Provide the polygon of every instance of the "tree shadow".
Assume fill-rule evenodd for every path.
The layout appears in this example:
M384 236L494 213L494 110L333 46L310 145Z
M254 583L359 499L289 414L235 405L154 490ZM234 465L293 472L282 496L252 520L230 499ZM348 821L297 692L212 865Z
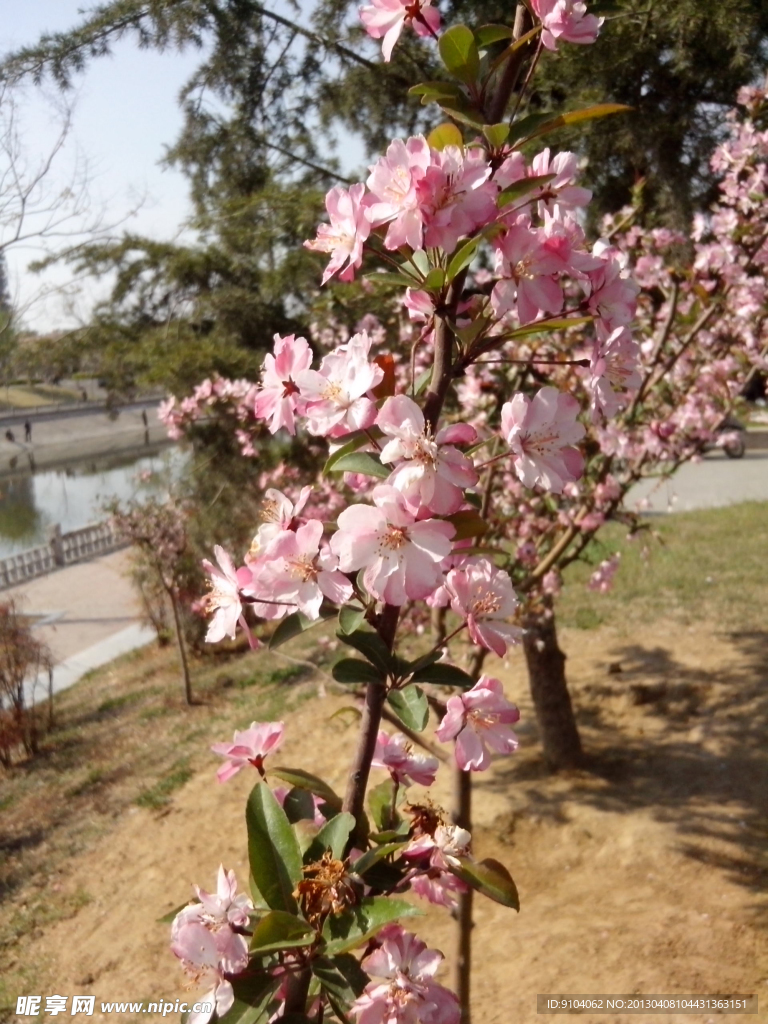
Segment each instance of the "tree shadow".
M667 648L624 645L608 652L612 665L621 664L621 672L575 687L574 705L589 759L585 770L552 776L540 756L498 760L493 777L478 782L500 793L521 788L536 818L554 823L568 820L567 804L579 803L615 814L650 808L656 820L671 823L679 836L679 848L686 856L713 867L752 893L765 892L768 876L768 631L722 633L733 646L734 656L731 665L709 669L684 665ZM538 744L535 726L529 725L526 736ZM755 903L754 909L765 914L766 906Z

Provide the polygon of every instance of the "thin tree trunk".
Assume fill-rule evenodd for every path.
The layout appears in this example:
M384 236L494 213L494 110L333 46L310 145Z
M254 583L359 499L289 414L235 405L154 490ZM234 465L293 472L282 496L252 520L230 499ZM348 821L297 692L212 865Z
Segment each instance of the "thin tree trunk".
M468 891L459 895L456 916L457 925L454 959L454 985L461 1009L461 1024L471 1024L471 976L472 954L473 906L473 889L468 887ZM472 827L472 811L471 807L472 787L472 779L471 772L462 770L455 766L453 770L454 774L454 805L452 815L453 823L470 831Z
M546 760L554 770L581 767L584 757L565 676L565 656L558 644L554 615L550 610L550 614L531 616L527 619L523 643L528 671L530 688Z
M181 665L186 704L191 706L193 702L190 674L178 607L177 598L173 588L168 588L168 592L173 614L175 630Z

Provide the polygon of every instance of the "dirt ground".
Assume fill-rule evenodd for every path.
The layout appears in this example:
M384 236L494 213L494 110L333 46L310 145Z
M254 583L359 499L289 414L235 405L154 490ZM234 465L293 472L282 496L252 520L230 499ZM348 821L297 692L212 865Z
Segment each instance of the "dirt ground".
M520 752L475 779L475 853L504 861L517 881L522 907L520 915L481 898L476 899L473 1024L525 1024L536 1020L536 994L758 994L762 1007L759 1018L768 1020L767 820L768 632L725 634L715 624L686 627L671 623L631 624L631 637L613 628L563 631L562 642L584 742L593 757L589 770L552 777L542 767L521 655L488 665L521 707ZM51 925L18 948L18 957L35 955L37 983L46 994L95 994L99 1000L169 1000L186 997L183 976L168 949L168 926L156 920L190 896L192 881L211 888L220 861L248 880L243 807L252 779L244 772L223 787L215 782L216 757L208 769L193 776L160 813L133 806L87 851L71 859L55 885L67 891L87 891L91 898L73 917ZM314 771L342 790L354 727L349 716L330 717L346 701L333 693L304 703L286 718L287 737L277 762ZM443 909L426 907L414 928L451 958L454 925ZM715 1020L714 1013L654 1016L659 1023ZM588 1022L642 1022L646 1016L583 1016ZM437 801L449 805L450 778L438 784Z

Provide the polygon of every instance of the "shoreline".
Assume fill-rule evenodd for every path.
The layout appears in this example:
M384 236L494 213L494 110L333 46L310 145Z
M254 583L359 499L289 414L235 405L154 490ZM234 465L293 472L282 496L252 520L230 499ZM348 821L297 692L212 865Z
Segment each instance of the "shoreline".
M21 474L33 473L42 469L64 468L90 460L120 455L140 457L143 453L152 454L175 443L168 438L165 426L157 419L157 402L121 408L113 418L103 409L80 409L74 412L36 419L33 414L23 415L9 427L14 439L9 441L4 430L0 430L0 478ZM24 420L30 421L32 429L32 441L22 441ZM146 413L147 420L146 427L141 412ZM0 419L0 428L8 421Z

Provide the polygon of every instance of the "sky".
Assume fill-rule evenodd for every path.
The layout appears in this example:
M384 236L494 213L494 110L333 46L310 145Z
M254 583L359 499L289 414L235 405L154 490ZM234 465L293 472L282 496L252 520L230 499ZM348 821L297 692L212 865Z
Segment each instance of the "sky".
M74 102L71 132L45 180L46 198L41 197L41 206L60 195L84 170L88 183L88 214L61 226L62 236L51 240L56 246L70 244L74 239L64 234L98 220L105 225L121 223L123 229L166 240L177 235L191 211L185 178L173 170L159 167L166 146L175 140L182 123L176 97L201 58L199 51L158 53L139 49L130 38L116 44L113 56L94 59L77 79L71 98ZM58 289L73 277L70 269L53 269L39 276L26 270L30 261L42 255L39 241L23 247L12 247L7 254L12 297L27 326L40 332L72 326L86 318L98 292L91 283L74 301ZM0 26L0 50L1 54L35 42L44 31L65 31L78 23L84 0L26 0L8 5ZM27 176L46 160L60 133L61 120L52 101L57 95L49 85L46 92L29 85L19 103L18 123ZM14 229L14 223L3 223L2 206L0 199L0 244ZM44 222L40 216L29 225L34 231ZM0 152L0 177L6 169ZM41 290L55 289L47 295L40 295Z

